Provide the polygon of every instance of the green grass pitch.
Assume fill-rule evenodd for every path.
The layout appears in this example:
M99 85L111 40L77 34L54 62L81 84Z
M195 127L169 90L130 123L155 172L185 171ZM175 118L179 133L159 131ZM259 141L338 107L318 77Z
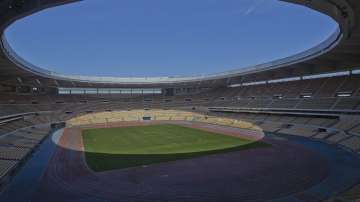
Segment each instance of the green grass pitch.
M267 144L260 142L254 142L250 140L228 136L221 134L186 127L177 125L167 124L160 125L136 126L121 128L88 129L83 131L82 135L84 144L86 161L89 167L95 171L101 171L125 168L152 164L196 157L212 154L234 151L262 146L267 146Z

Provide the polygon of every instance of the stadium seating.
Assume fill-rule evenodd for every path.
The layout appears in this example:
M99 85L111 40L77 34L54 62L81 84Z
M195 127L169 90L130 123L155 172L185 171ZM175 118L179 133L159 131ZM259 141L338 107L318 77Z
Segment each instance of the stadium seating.
M360 96L359 92L360 75L353 76L296 81L292 81L284 83L271 83L252 86L245 86L230 88L218 88L197 94L172 96L154 95L119 96L115 95L98 97L93 95L40 95L35 97L30 95L9 95L0 97L0 175L0 184L21 164L48 135L50 130L49 123L66 121L69 126L100 124L110 124L124 122L142 121L144 117L149 117L155 121L175 121L200 122L240 128L309 138L335 145L356 153L360 153L360 122L358 114L360 110ZM230 108L230 110L209 111L208 108ZM337 93L350 93L350 97L339 97ZM47 124L47 127L34 127L43 124ZM311 95L305 98L301 95ZM31 102L37 100L37 105ZM184 100L191 97L191 101Z
M304 125L295 125L288 128L284 128L279 130L278 132L281 133L292 135L307 137L310 137L316 134L316 128L303 126Z
M1 160L0 158L0 188L1 186L6 180L5 178L12 172L18 163L17 161L11 160Z
M317 99L302 99L299 104L298 104L296 108L299 109L331 109L334 104L335 104L336 100L336 98L319 98Z
M304 116L294 115L264 114L247 112L245 113L241 113L237 112L235 117L233 113L217 112L213 112L212 114L217 117L221 116L224 117L230 117L235 118L256 124L261 129L267 132L275 132L280 134L284 134L310 138L323 141L331 144L335 144L353 152L360 152L360 121L357 116L345 115L341 115L336 118L323 116L309 116L304 114Z
M360 99L358 98L341 98L341 100L340 98L336 104L333 109L337 109L352 110L356 109L356 107L360 105Z
M50 131L50 127L49 124L41 124L36 126L32 125L31 127L22 127L26 125L18 125L11 131L5 131L8 133L0 135L0 186L7 181L8 177L21 165L21 162L25 161L30 155L41 143L48 135Z
M360 149L360 137L356 136L352 136L354 137L351 137L339 143L340 144L351 149L355 151L359 151Z

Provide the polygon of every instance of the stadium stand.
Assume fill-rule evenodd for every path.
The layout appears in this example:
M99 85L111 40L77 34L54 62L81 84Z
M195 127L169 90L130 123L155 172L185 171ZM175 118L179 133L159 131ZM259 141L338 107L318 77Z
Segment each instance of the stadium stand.
M18 162L17 161L9 160L2 160L1 158L0 163L0 187L5 183L7 179L10 174L14 169L16 166Z
M351 8L360 5L355 0L348 4L338 0L333 1L323 1L324 7L316 1L296 1L326 13L339 22L343 35L336 38L344 41L333 42L321 50L326 55L294 61L288 61L281 68L277 67L246 73L186 82L172 83L161 82L146 84L113 84L72 79L43 74L36 74L23 68L19 68L20 63L15 61L10 49L6 47L6 41L2 41L1 47L3 51L0 58L0 184L4 184L14 172L29 156L49 134L51 130L50 123L67 122L68 126L99 124L108 124L120 122L142 121L145 116L155 121L184 121L209 123L254 130L303 137L337 146L360 155L360 97L359 48L358 13ZM40 1L4 1L0 6L0 13L4 13L0 20L1 30L3 25L20 15L30 13L55 4L64 3L56 0ZM88 88L89 86L100 89L151 87L157 86L162 92L157 94L59 94L59 87ZM183 88L193 89L202 88L206 89L189 93L166 95L166 90L175 91ZM10 7L18 8L16 12L8 12L8 2L18 2ZM41 89L39 93L32 92L34 88ZM328 51L328 47L335 48ZM285 79L279 83L278 79ZM28 90L22 93L23 88ZM332 74L325 76L318 75Z
M16 114L20 118L15 120L10 116L4 117L1 118L3 122L0 126L0 187L8 181L10 177L14 172L30 155L41 143L50 133L50 126L49 119L42 117L42 115ZM24 116L33 116L32 120L25 120ZM6 122L9 118L10 117L11 121L10 122ZM45 120L48 123L44 123Z
M358 133L360 121L357 116L340 115L336 117L324 117L324 115L309 116L307 113L302 116L298 114L294 115L276 114L267 115L265 119L263 114L256 114L258 113L251 114L251 112L243 113L236 112L236 116L219 111L215 112L217 116L229 116L233 118L237 117L239 119L248 121L253 123L257 123L258 127L267 132L273 132L304 137L315 139L322 140L331 144L336 144L354 152L358 152L360 147L359 140L360 137Z

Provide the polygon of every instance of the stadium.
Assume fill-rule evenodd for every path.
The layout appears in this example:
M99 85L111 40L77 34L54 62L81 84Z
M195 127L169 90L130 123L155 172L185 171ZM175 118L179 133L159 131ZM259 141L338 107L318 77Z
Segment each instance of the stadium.
M16 22L49 9L59 8L82 2L75 0L0 0L0 30L2 34L0 57L0 201L88 201L92 202L119 201L254 201L360 201L360 2L356 0L285 0L281 2L321 13L332 19L338 25L333 33L310 49L273 61L227 71L205 72L201 75L183 76L151 76L137 77L93 76L59 73L34 64L21 57L6 38L5 31ZM244 13L250 14L251 8Z

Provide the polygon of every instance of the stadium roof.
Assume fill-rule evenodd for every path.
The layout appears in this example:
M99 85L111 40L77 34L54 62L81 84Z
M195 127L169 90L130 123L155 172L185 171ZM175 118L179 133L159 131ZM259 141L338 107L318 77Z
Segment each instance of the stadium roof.
M313 48L299 54L275 61L242 69L209 75L186 77L149 77L145 78L103 77L63 75L37 67L24 60L16 54L9 45L3 33L6 27L18 19L47 8L63 4L75 2L74 0L49 0L40 2L36 0L29 0L25 1L15 0L6 0L0 3L0 30L2 34L0 60L0 82L15 85L28 85L36 87L137 87L162 87L185 86L225 86L242 82L252 82L262 80L270 80L298 76L328 72L356 69L360 68L360 35L359 24L360 2L356 0L316 0L312 1L304 0L287 0L287 2L299 4L306 6L319 11L331 17L339 24L339 28L326 40Z

